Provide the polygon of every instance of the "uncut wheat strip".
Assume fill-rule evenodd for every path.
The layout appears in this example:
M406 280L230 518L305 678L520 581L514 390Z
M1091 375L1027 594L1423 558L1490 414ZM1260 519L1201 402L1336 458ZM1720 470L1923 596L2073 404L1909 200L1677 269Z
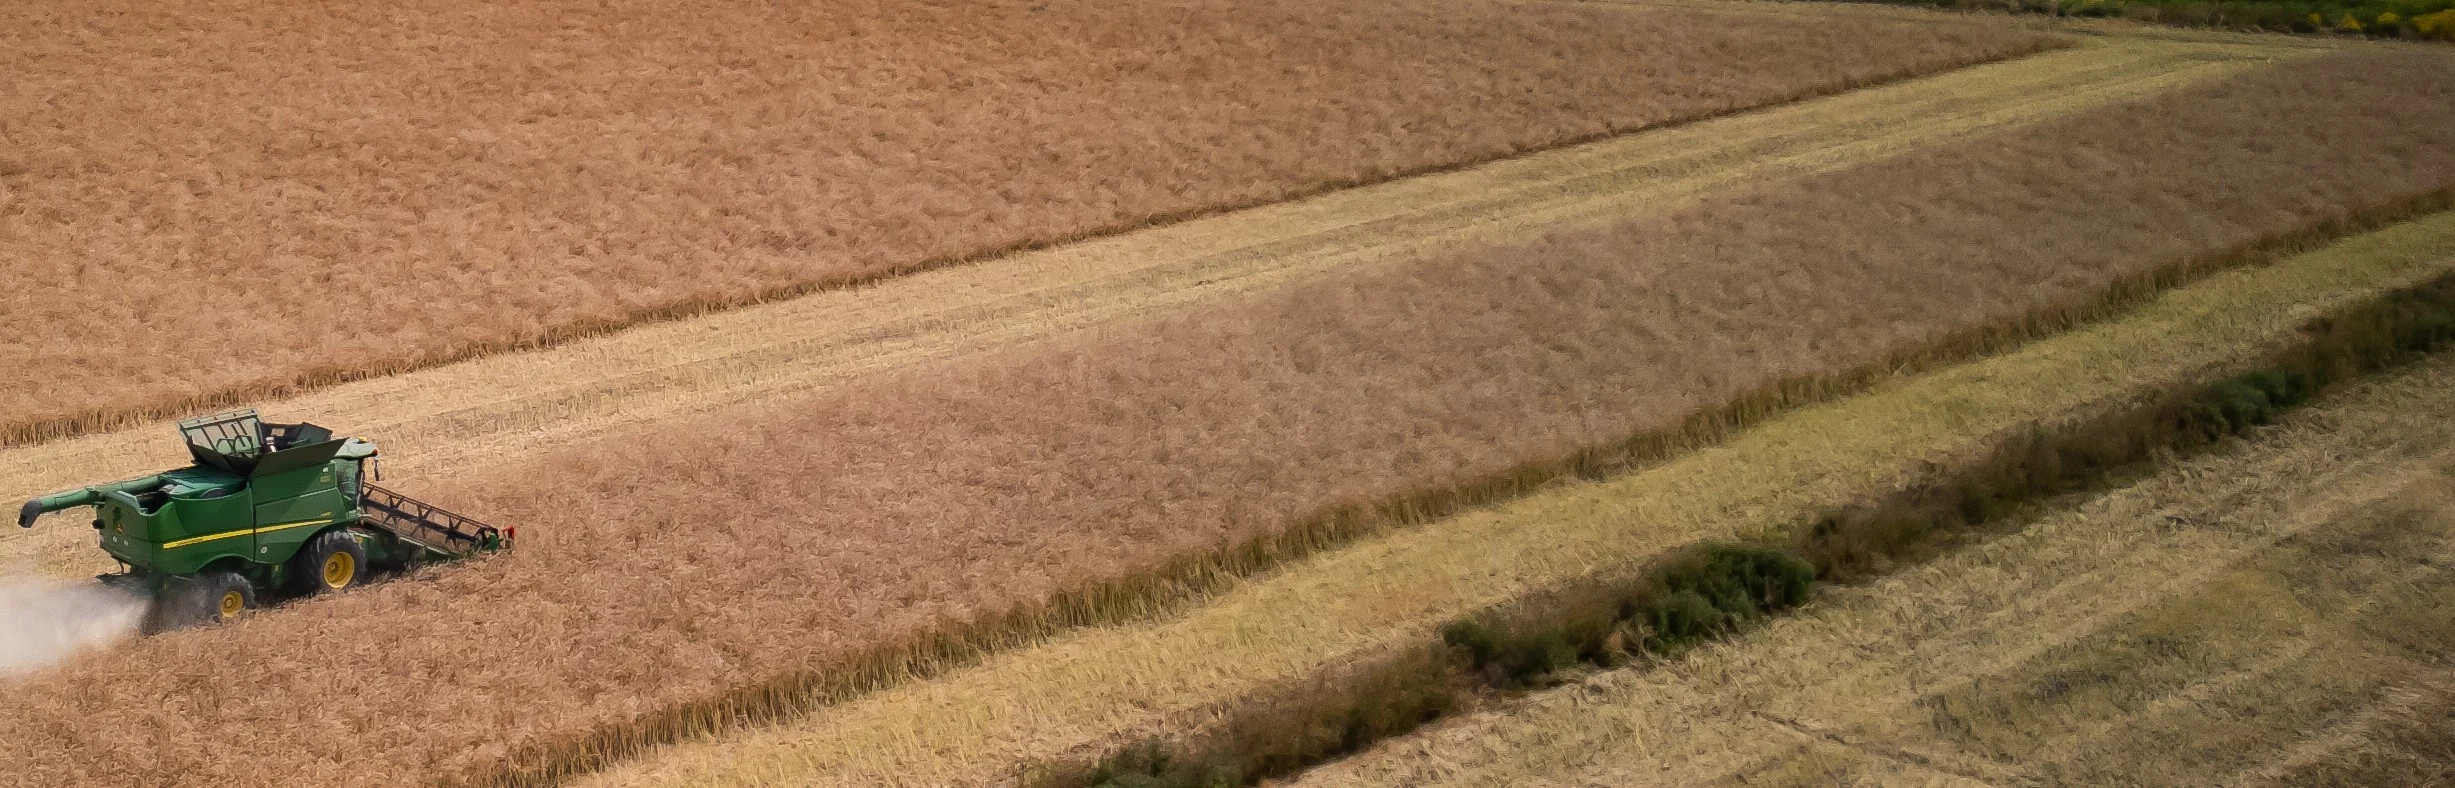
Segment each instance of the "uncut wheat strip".
M123 422L131 415L333 383L960 262L973 258L1703 117L2037 50L2041 36L2012 27L1871 20L1718 22L1711 11L1657 19L1599 7L1531 10L1482 1L1421 6L1383 0L1196 2L1161 8L1105 0L997 1L950 7L868 0L782 7L743 2L694 3L689 12L558 0L476 7L428 0L307 15L261 0L214 7L134 0L110 9L0 7L0 61L22 78L0 130L19 144L0 165L0 258L33 286L0 293L0 334L45 337L43 343L0 344L0 374L28 382L0 407L0 436L26 441ZM190 303L245 304L246 320L191 317ZM415 59L374 43L406 39L433 45ZM131 73L175 74L177 89L128 82ZM266 281L313 281L316 297L296 297ZM352 306L345 330L330 329L330 302Z
M376 440L387 450L387 467L404 478L472 472L473 467L602 437L632 425L719 405L804 394L898 367L935 363L1068 330L1301 282L1483 237L1505 237L1679 204L1726 185L1828 171L1951 137L2007 128L2229 74L2300 50L2111 39L2087 41L2082 47L1741 115L1228 214L1110 238L641 328L547 349L498 356L349 384L258 405L278 418L316 421ZM134 477L181 461L167 421L0 451L0 502L99 480ZM60 577L82 577L110 569L107 558L78 546L90 537L53 523L35 531L0 533L0 566L31 566Z
M1860 588L1841 589L1802 615L1654 669L1615 671L1379 745L1365 754L1320 768L1293 782L1297 786L1558 784L1643 785L1765 779L1835 757L1813 740L1847 742L1846 763L1908 756L1960 776L2007 768L2017 784L2040 775L1900 732L1927 728L1937 712L1926 700L1985 682L2018 689L2022 678L2156 626L2162 610L2209 613L2212 627L2201 635L2246 652L2246 670L2213 681L2264 676L2314 682L2313 693L2342 701L2392 679L2404 664L2391 647L2372 641L2373 658L2331 664L2368 673L2361 682L2332 688L2324 671L2271 672L2276 667L2325 668L2329 663L2294 665L2292 643L2280 644L2285 660L2264 659L2261 640L2295 636L2270 617L2195 596L2257 562L2303 563L2307 543L2297 537L2440 480L2455 457L2455 428L2437 415L2455 404L2455 358L2441 357L2426 366L2345 392L2235 455L2200 458L2079 508L2053 514L2017 533ZM2410 586L2389 572L2379 590L2391 596ZM2354 599L2346 617L2358 620L2360 608L2392 599ZM2169 733L2145 726L2130 735ZM2202 525L2175 528L2174 517ZM2288 748L2288 735L2267 744Z
M1579 485L1360 544L1235 588L1174 621L1091 630L930 681L862 698L784 727L677 746L590 780L589 785L989 784L1022 762L1121 742L1242 694L1365 655L1420 642L1439 622L1599 568L1637 563L1665 548L1789 520L1883 490L1914 462L1965 452L1999 429L2168 385L2253 354L2289 336L2310 314L2455 269L2455 213L2360 237L2262 269L2225 274L2168 294L2135 314L2033 344L2015 353L1894 383L1866 395L1776 419L1721 446L1607 483Z

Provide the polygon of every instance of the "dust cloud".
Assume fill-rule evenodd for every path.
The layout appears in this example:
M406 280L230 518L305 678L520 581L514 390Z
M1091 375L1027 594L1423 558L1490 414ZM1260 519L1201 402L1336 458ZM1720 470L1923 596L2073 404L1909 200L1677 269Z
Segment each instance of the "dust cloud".
M84 651L135 635L145 607L138 596L89 581L77 583L22 577L0 576L0 680L44 668Z

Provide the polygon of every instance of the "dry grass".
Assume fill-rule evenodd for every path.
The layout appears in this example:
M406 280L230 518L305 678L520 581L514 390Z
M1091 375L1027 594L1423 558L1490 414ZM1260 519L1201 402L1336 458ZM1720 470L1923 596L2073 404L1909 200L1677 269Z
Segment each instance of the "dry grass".
M476 5L428 0L371 7L124 0L101 4L13 4L0 11L0 65L14 85L0 104L0 259L13 286L0 290L0 336L44 338L0 345L0 376L20 384L0 407L0 443L42 438L208 401L254 397L904 272L940 263L1724 112L2040 49L2044 36L2000 26L1843 19L1758 21L1715 13L1644 14L1610 8L1482 2L1415 4L1377 0L1145 3L1043 0L940 4L852 0L807 5L544 1Z
M2302 320L2455 269L2455 214L2443 214L2255 269L2225 274L2168 294L2134 313L2034 343L2010 354L1887 384L1870 394L1785 415L1739 435L1724 446L1601 483L1568 486L1321 555L1218 595L1179 618L1089 630L935 679L860 698L785 726L682 745L596 778L590 785L957 785L989 782L1013 768L1019 755L1091 754L1149 733L1173 735L1211 720L1211 712L1324 670L1429 642L1438 623L1605 568L1640 564L1681 543L1739 537L1768 524L1793 522L1906 484L1904 469L1975 455L2009 424L2058 421L2063 415L2189 383L2204 369L2233 367L2295 338Z
M2000 785L2224 785L2257 783L2275 759L2303 757L2305 746L2377 754L2390 737L2383 727L2400 701L2384 689L2405 680L2455 638L2454 511L2441 491L2455 471L2455 432L2440 414L2455 404L2455 359L2442 355L2423 367L2336 395L2232 453L2194 459L2124 490L2042 518L2019 532L1865 586L1837 591L1807 614L1652 670L1613 672L1402 739L1294 782L1305 788L1368 785L1895 785L1973 780Z
M439 491L526 530L523 552L420 582L393 584L228 627L146 641L115 658L40 677L0 702L0 762L36 781L413 780L489 772L514 751L641 718L732 688L819 670L860 648L1377 501L1430 499L1543 463L1679 425L1689 413L1784 380L1915 356L1987 323L2052 327L2102 301L2108 288L2438 198L2455 171L2455 61L2430 52L2317 60L1912 157L1723 197L1612 229L1513 248L1467 249L1414 270L1358 276L1195 316L1122 329L960 370L915 375L816 399L676 421L593 451L556 452L525 471ZM337 687L353 693L349 703L315 703Z
M2428 786L2455 783L2455 678L2441 666L2433 666L2386 692L2380 702L2363 712L2346 739L2321 758L2284 773L2272 783L2278 785L2358 788L2364 786Z

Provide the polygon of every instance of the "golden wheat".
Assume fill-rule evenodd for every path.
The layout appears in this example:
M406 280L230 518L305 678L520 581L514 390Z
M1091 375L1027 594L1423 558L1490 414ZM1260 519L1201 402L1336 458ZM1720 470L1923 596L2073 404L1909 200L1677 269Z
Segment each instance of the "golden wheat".
M912 365L959 364L972 354L1102 323L1413 258L1423 250L1474 239L1519 237L1529 227L1664 209L1740 184L1847 167L1937 141L2011 127L2257 68L2304 53L2272 46L2202 45L2126 37L2090 40L2067 50L1774 108L1183 222L840 290L652 325L558 346L399 374L256 404L286 417L336 425L381 442L402 479L475 474L500 457L525 455L624 425L787 393L832 388ZM136 477L179 462L185 450L161 439L171 425L157 424L0 451L0 501L19 500L95 480ZM40 527L23 533L0 528L0 562L38 562L62 578L79 579L116 568L77 528Z
M889 275L982 255L1744 108L2039 49L2044 37L1998 27L1853 19L1756 21L1710 13L1652 14L1560 4L1286 0L1157 4L1074 0L997 0L952 4L849 0L801 5L540 0L476 5L432 0L365 6L130 0L103 4L9 3L0 12L0 211L0 367L0 442L38 439L204 402L263 395Z
M1434 495L1678 424L1691 413L1782 381L1876 365L1996 323L2067 320L2120 285L2443 199L2455 180L2455 56L2399 51L2301 62L2152 100L1838 172L1746 189L1608 228L1519 245L1468 249L1228 306L1007 353L971 367L911 374L817 397L674 420L592 448L554 452L499 478L461 480L428 488L528 530L523 552L214 629L158 638L24 683L0 702L0 764L34 782L365 782L487 775L515 752L654 717L676 705L828 666L875 645L1377 501Z

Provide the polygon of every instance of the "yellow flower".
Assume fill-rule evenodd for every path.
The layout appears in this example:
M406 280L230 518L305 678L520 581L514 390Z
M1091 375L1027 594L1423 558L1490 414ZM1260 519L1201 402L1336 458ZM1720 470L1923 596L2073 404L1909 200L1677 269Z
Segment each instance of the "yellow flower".
M2376 24L2383 27L2394 26L2401 21L2401 17L2392 11L2381 12L2376 19Z
M2364 24L2348 12L2337 22L2337 29L2349 32L2362 32L2365 28Z
M2317 12L2313 12L2309 14L2309 22L2314 26L2324 27L2325 23L2323 16Z

